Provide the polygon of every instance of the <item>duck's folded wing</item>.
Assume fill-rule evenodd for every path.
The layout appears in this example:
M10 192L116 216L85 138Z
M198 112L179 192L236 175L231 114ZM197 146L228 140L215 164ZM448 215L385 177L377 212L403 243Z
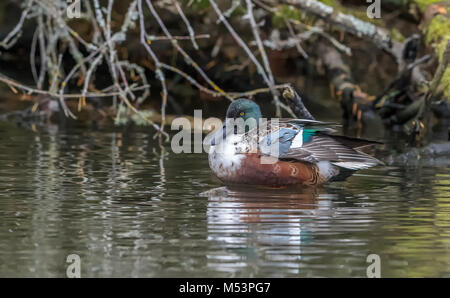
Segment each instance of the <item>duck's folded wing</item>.
M324 122L315 120L301 119L284 118L280 118L275 120L271 120L270 123L273 124L277 120L280 127L293 127L300 130L304 129L323 132L332 133L336 131L334 128L340 126L339 124L331 122Z
M362 140L358 143L358 139L353 139L345 137L341 139L325 134L318 134L311 137L308 141L303 143L301 147L291 148L283 152L280 152L279 159L304 161L316 163L322 161L328 161L335 165L349 169L356 170L371 167L382 163L381 161L356 149L357 148L369 145L370 141Z
M309 140L311 136L317 133L331 133L335 131L331 126L336 126L335 124L313 120L299 119L293 119L277 118L260 124L259 128L250 131L247 135L248 138L254 140L249 143L254 143L255 140L258 145L258 148L263 154L278 157L282 156L291 149L300 148L305 141Z
M296 137L302 132L297 129L284 127L273 131L259 137L258 146L259 151L263 154L272 156L278 158L286 153L294 146L296 141Z

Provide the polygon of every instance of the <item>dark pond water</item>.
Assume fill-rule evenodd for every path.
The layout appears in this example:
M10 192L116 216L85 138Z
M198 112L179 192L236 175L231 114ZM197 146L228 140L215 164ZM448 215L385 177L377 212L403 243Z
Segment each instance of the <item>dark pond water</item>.
M428 166L419 162L410 167L399 163L362 171L345 182L328 184L318 189L271 189L246 186L242 188L227 188L211 175L206 154L173 154L168 146L165 153L152 139L151 133L140 131L123 132L82 130L76 131L36 130L0 123L0 276L66 277L67 255L76 254L81 257L81 277L366 277L366 256L377 253L381 259L381 276L388 277L450 276L450 165L443 163Z

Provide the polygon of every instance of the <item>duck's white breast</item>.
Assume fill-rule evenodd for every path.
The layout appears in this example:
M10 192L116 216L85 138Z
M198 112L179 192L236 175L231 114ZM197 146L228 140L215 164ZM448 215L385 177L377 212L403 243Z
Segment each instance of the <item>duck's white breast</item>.
M225 140L221 140L219 144L210 147L209 154L209 163L210 167L215 174L220 178L225 178L230 176L234 174L241 167L242 159L246 157L242 152L246 152L246 145L242 141L242 135L228 135Z

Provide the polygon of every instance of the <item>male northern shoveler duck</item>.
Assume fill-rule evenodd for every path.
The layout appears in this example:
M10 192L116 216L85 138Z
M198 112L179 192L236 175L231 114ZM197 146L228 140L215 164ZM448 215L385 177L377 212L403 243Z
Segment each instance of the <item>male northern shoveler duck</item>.
M238 184L248 184L277 186L294 184L311 185L316 185L331 181L343 180L358 170L368 168L382 163L377 159L360 151L362 147L380 143L371 141L329 134L334 131L328 123L313 120L295 119L281 119L263 120L261 114L260 107L253 101L246 99L239 99L232 102L228 108L226 116L227 120L223 127L214 133L209 153L209 165L216 176L225 183ZM237 120L245 121L245 128L238 130ZM234 120L233 124L234 128L230 128L230 120Z

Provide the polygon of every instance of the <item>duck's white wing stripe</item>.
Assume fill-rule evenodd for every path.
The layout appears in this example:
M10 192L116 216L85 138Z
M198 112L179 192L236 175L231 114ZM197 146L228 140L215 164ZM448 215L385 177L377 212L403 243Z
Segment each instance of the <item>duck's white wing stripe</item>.
M303 144L303 129L299 131L299 132L294 138L290 146L290 149L301 148Z

